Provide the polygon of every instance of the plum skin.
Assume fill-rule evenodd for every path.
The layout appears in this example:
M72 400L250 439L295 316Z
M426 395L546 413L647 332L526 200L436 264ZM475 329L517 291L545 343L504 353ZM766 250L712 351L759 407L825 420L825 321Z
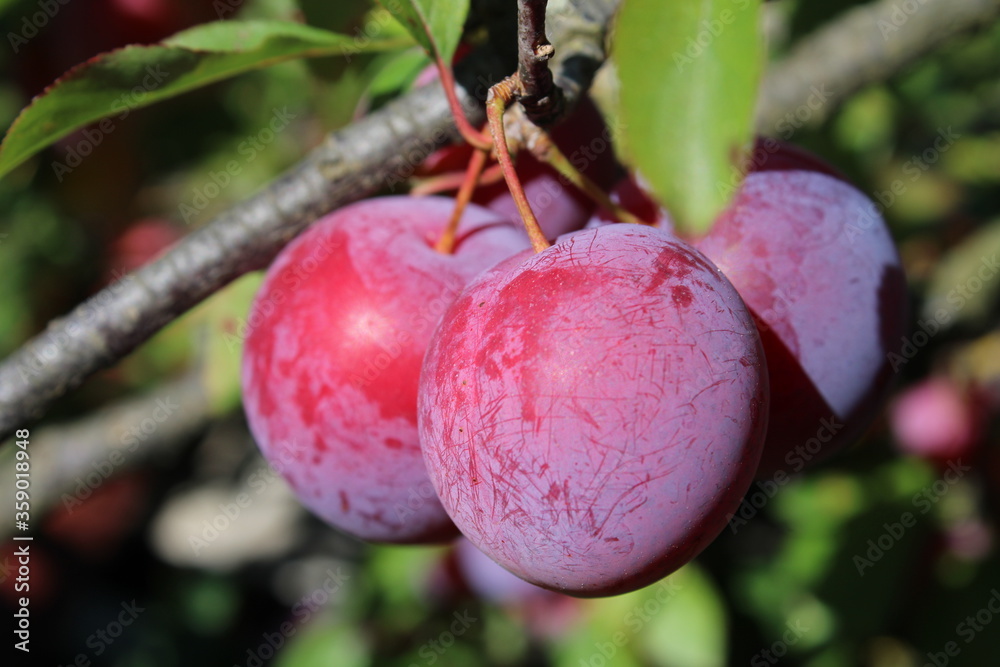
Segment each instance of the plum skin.
M636 225L613 225L565 236L545 252L510 259L472 281L446 312L429 346L420 380L419 427L428 472L445 509L470 541L511 572L538 586L581 597L620 594L653 583L689 561L722 531L755 475L766 426L768 391L760 340L747 309L725 277L696 250L658 230Z
M821 172L794 170L749 173L733 201L704 236L694 244L725 273L753 313L761 334L770 375L771 417L759 474L761 478L782 471L795 473L857 439L874 419L886 397L892 376L888 355L903 335L906 318L906 287L901 262L886 225L868 198L845 182Z
M453 255L441 254L432 248L455 204L448 198L383 197L343 208L315 223L281 252L267 273L251 310L242 366L243 400L250 428L264 456L287 479L304 505L329 523L364 540L404 543L443 541L457 534L434 494L423 466L416 426L417 384L423 352L440 315L468 280L484 268L526 247L522 233L490 211L471 205L464 215L458 245Z

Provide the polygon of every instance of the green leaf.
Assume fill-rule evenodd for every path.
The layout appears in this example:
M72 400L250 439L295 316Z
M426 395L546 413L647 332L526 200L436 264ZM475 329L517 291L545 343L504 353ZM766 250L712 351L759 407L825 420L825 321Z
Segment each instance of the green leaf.
M758 28L759 0L626 0L618 17L613 47L620 83L620 108L626 159L636 168L674 219L679 231L692 235L707 231L731 198L742 177L741 167L753 137L753 112L765 56Z
M432 58L439 54L443 62L450 63L458 45L469 10L469 0L378 0L382 5L402 24Z
M984 226L957 245L948 250L934 268L927 290L921 317L926 321L935 321L942 331L958 324L977 326L986 326L1000 290L997 266L997 256L1000 252L1000 218Z
M368 85L366 92L372 99L394 97L411 86L425 68L429 65L427 55L421 50L416 48L395 53L377 56L373 65L375 72Z
M92 122L105 119L90 132L108 133L133 110L239 74L296 58L359 54L408 46L410 41L375 37L362 43L351 37L291 22L265 21L221 21L198 26L177 34L160 44L147 46L131 46L100 55L70 70L32 101L15 120L0 146L0 177L59 139Z
M683 665L687 667L721 667L726 664L727 652L727 623L725 602L710 578L693 562L679 571L672 578L676 595L662 606L661 612L650 616L648 623L638 637L639 642L653 664L670 665Z

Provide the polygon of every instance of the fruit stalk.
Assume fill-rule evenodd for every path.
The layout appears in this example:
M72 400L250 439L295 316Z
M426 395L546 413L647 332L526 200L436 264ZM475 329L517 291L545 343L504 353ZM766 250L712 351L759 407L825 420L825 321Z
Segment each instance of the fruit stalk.
M611 213L621 222L637 224L652 224L641 219L611 200L606 193L600 186L577 169L544 131L536 127L526 128L528 135L525 143L533 155L540 161L549 165L563 177L597 204Z
M435 246L436 251L446 254L453 252L459 222L469 202L482 174L489 153L482 149L476 149L471 157L460 188L456 196L456 202L450 219L444 231Z
M513 99L520 86L520 82L516 73L490 88L487 99L486 108L488 121L493 138L495 148L506 182L517 207L534 250L540 252L548 248L550 244L542 232L529 203L514 167L507 144L503 121L503 116L507 106Z
M446 193L459 190L466 178L466 171L455 171L422 180L411 188L410 194L416 196L422 196ZM484 169L479 178L478 185L483 186L492 185L503 181L503 174L498 163Z
M462 137L470 144L479 149L490 149L491 143L488 137L483 133L475 129L469 122L467 118L455 91L455 81L452 69L442 58L435 48L434 59L446 97L458 130Z

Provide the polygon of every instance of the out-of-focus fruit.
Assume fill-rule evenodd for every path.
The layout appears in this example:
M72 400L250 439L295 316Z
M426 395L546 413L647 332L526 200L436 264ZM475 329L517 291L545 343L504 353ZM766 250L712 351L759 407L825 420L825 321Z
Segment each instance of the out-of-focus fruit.
M870 200L852 186L822 173L797 170L749 173L731 205L695 245L725 273L754 315L765 348L772 395L768 434L759 474L762 478L778 471L792 473L859 438L881 408L892 374L888 355L899 347L905 326L907 293L899 257L887 227Z
M940 462L971 455L978 444L982 433L981 412L977 408L972 397L947 378L939 377L924 381L902 393L894 402L890 410L890 421L896 444L901 451L919 457Z

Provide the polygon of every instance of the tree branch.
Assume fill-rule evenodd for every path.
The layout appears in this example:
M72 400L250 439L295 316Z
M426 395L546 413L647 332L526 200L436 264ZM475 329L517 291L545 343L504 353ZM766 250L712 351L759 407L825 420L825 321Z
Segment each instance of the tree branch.
M264 267L285 244L313 220L333 208L368 195L391 183L390 175L404 179L416 164L438 145L454 137L454 128L445 99L439 87L427 87L339 132L334 133L306 159L260 193L228 211L203 228L192 233L161 258L99 292L25 344L0 365L0 439L29 419L39 417L50 402L79 385L88 375L117 361L182 313L244 273ZM463 102L482 115L463 90Z
M30 434L32 527L37 529L46 513L60 502L69 510L88 497L111 476L173 449L208 425L213 415L197 369L184 377L164 384L148 394L131 398L102 409L76 422L35 431ZM0 455L0 472L14 480L14 449L6 448ZM0 537L14 533L14 513L6 513L0 517ZM15 486L5 483L0 494L0 503L13 508Z
M411 93L361 121L332 134L303 161L257 195L236 206L186 238L162 258L95 295L22 346L0 365L0 440L41 415L51 402L80 384L90 374L119 360L180 314L246 272L265 267L284 245L314 219L333 209L403 181L431 150L458 137L442 89L430 86ZM896 28L895 0L882 0L851 11L807 39L783 61L773 66L764 82L757 124L766 131L808 102L816 84L828 85L831 101L822 108L827 112L854 90L887 77L941 42L991 21L1000 9L1000 0L929 0ZM551 63L554 82L565 94L567 110L587 90L604 57L605 34L618 0L576 0L561 13L549 11L548 24L557 50ZM504 77L504 66L480 54L466 59L458 69L461 100L473 124L483 123L482 101L489 86Z
M547 0L518 0L518 77L522 89L518 95L518 99L530 120L540 125L548 125L562 113L563 99L561 89L554 85L553 77L549 67L549 60L553 57L554 50L545 33L546 13Z
M925 0L911 13L904 12L898 0L879 0L870 4L854 8L800 42L784 59L769 68L760 92L757 113L757 127L766 134L778 134L785 119L795 123L795 111L809 110L809 123L818 123L855 92L870 84L887 79L921 56L956 36L990 23L1000 14L1000 0Z
M67 315L50 323L46 330L27 342L0 364L0 440L40 416L52 401L78 386L89 375L116 362L144 342L166 324L242 274L266 267L276 253L308 224L329 211L405 181L432 150L459 137L442 88L429 86L413 91L367 117L331 135L303 161L252 198L233 207L201 229L190 234L164 256L90 298ZM482 102L489 87L513 68L486 54L480 53L464 60L457 69L459 98L471 122L479 126L485 118ZM603 59L602 41L596 45L576 38L582 17L573 17L574 39L565 49L568 55L582 44L575 57L593 64L565 75L577 94L590 86L589 78ZM615 0L588 0L584 4L613 6Z

